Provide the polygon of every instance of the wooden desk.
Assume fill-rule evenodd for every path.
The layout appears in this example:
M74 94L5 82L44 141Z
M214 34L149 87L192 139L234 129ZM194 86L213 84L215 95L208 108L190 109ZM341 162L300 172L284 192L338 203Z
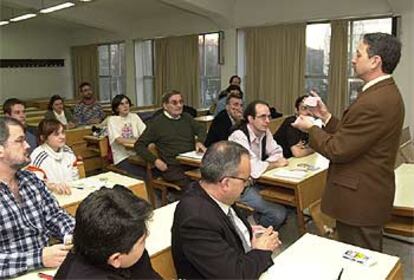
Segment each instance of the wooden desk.
M205 129L207 132L214 118L214 116L210 115L206 115L204 116L195 117L194 120L195 120L201 124Z
M301 234L306 232L303 210L309 207L314 202L321 198L325 187L326 182L327 170L329 165L329 161L321 155L317 153L314 153L305 157L288 159L289 163L288 166L274 169L266 172L258 179L258 182L264 185L271 186L271 187L260 192L266 199L287 205L296 207L297 219L298 224ZM289 172L290 170L298 168L298 164L306 164L319 168L314 171L305 171L306 175L302 178L298 179L283 177L275 175L277 173L283 171Z
M85 178L75 181L70 183L72 194L68 196L69 195L60 195L54 194L59 204L62 208L66 209L68 213L74 216L77 208L82 200L86 198L89 194L97 190L102 186L112 187L116 184L120 184L125 186L131 189L134 194L148 201L148 197L144 181L139 180L112 172L107 172L98 175ZM82 188L84 189L77 189Z
M98 137L91 135L87 135L82 138L86 140L88 149L96 152L99 153L101 158L106 158L109 152L109 141L107 136L102 137Z
M410 164L404 163L398 167L395 171L395 178L396 188L395 192L394 205L392 213L392 218L390 222L385 225L384 230L389 233L401 235L409 237L414 237L414 164Z
M195 109L197 110L197 117L204 116L206 116L209 112L209 107L205 108L199 108Z
M146 240L146 248L149 254L153 268L165 279L176 279L176 273L171 252L171 230L175 209L178 202L176 202L154 210L153 218L148 223L149 235ZM38 270L32 271L14 279L23 280L33 280L40 279L37 274L40 272L45 273L52 276L56 274L57 270L56 268L52 269L43 268Z
M298 225L301 232L303 233L306 231L303 210L307 208L315 201L321 198L326 184L327 169L329 164L328 160L319 154L315 153L305 157L299 158L290 158L288 166L270 170L264 173L258 180L258 182L269 187L260 192L265 199L286 205L292 206L296 208ZM286 178L274 175L275 172L286 171L297 168L298 164L307 164L319 168L314 171L303 171L307 174L302 178L298 179L290 178ZM181 164L198 167L200 166L201 160L196 158L186 157L181 155L176 158ZM194 170L185 172L188 176L194 179L200 176L198 170Z
M304 235L288 248L273 259L274 265L261 275L260 280L281 279L297 279L320 280L328 280L337 279L342 267L344 268L341 279L343 280L390 279L394 280L403 278L402 266L398 257L384 254L328 239L307 233ZM370 256L378 262L374 265L369 267L344 258L342 256L346 250L354 250L361 252Z

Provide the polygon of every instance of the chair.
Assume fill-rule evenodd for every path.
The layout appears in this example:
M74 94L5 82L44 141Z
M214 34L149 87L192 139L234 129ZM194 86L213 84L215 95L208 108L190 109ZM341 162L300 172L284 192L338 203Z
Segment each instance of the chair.
M337 234L335 230L336 225L336 221L332 218L323 213L322 212L320 207L321 201L322 200L318 200L314 202L309 206L309 211L320 236L321 236L333 239L337 239Z
M182 191L181 187L173 183L165 181L162 177L158 176L157 177L153 175L154 164L149 162L145 163L146 168L148 192L150 197L151 203L155 206L155 195L154 190L157 189L161 191L161 206L168 204L167 195L169 190L173 190ZM152 153L159 159L158 150L155 144L152 143L148 145L148 150ZM129 162L140 165L143 164L143 159L137 156L129 157Z
M79 174L79 178L85 178L86 176L85 166L83 161L77 161L77 166Z
M402 131L400 141L400 145L401 145L411 140L411 136L410 129L408 126L402 129Z

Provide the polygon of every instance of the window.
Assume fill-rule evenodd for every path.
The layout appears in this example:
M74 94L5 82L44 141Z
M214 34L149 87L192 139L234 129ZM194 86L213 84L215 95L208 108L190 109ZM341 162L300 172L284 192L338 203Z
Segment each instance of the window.
M155 78L153 69L154 61L154 53L153 46L154 48L153 40L147 40L143 41L135 41L135 59L136 77L135 75L136 82L137 104L141 106L146 105L153 105L155 101L154 96L155 88L154 90L155 82Z
M211 105L218 95L221 88L220 67L218 63L219 57L219 33L211 33L207 34L199 35L199 48L200 70L200 85L201 101L202 107L207 107Z
M125 94L126 88L126 82L125 75L126 71L125 66L125 47L124 43L117 43L113 44L107 44L98 46L99 60L99 81L100 97L101 101L110 101L115 95L120 94Z
M306 60L305 79L306 91L315 90L320 95L322 99L326 101L327 96L328 84L329 58L331 29L331 28L329 23L316 23L314 24L308 24L306 28Z
M349 93L350 103L356 98L358 90L360 89L363 84L362 80L356 78L352 65L351 60L356 51L358 44L361 39L363 34L368 33L377 32L381 32L385 33L392 34L393 26L393 18L389 17L385 18L367 19L360 20L356 20L350 21L349 28L349 36L348 40L349 44L348 51L349 49L348 82Z

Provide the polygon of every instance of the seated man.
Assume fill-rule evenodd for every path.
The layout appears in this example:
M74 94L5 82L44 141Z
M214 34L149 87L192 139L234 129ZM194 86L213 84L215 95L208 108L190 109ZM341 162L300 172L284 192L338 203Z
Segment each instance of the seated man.
M74 226L74 220L63 210L59 207L57 202L40 179L33 173L20 169L30 162L28 151L29 146L25 139L25 133L23 125L15 119L6 117L0 119L0 203L1 207L0 222L0 278L9 278L42 267L58 267L63 261L70 247L62 244L47 246L51 236L62 241L66 234L71 234Z
M73 113L74 117L78 124L81 125L98 124L104 119L105 115L101 106L97 101L94 96L92 89L91 84L87 82L83 82L79 87L80 92L82 99L79 103L74 106Z
M91 194L80 204L76 214L76 224L73 239L74 250L69 253L53 279L162 279L152 268L148 253L145 249L145 240L148 234L146 223L151 216L152 212L150 204L134 195L131 191L121 185L115 185L114 189L103 188Z
M175 211L172 232L172 254L179 279L256 279L273 264L271 254L281 243L278 238L278 233L274 231L272 227L264 228L260 226L251 227L247 221L239 212L234 205L250 182L250 167L249 152L239 144L227 141L222 141L214 144L208 149L202 160L201 169L201 179L198 183L194 183L183 196Z
M203 143L205 139L205 131L203 127L189 115L183 112L183 101L182 94L177 91L172 91L165 94L162 98L162 102L164 111L160 114L149 121L146 129L135 144L135 148L137 155L154 164L157 169L161 172L161 176L166 180L174 183L184 188L190 181L184 174L184 169L175 158L178 154L194 150L201 151L206 151ZM150 143L154 143L158 149L160 158L156 158L147 148Z
M268 127L271 119L269 105L265 102L257 100L248 105L244 113L244 119L240 127L229 136L229 140L239 143L250 152L251 170L251 177L257 179L266 171L278 167L285 166L289 163L283 156L282 148L274 140ZM261 186L257 185L249 189L241 196L241 201L247 204L255 209L255 217L257 222L266 227L271 225L277 228L283 224L287 215L286 208L282 205L264 200L259 193Z
M214 119L208 131L207 138L206 136L205 146L208 147L214 143L224 140L227 140L231 132L231 128L240 122L243 116L243 103L242 98L239 94L235 93L230 93L227 97L225 110L222 110Z
M9 98L4 102L3 107L3 111L6 117L7 116L13 118L19 121L25 126L26 124L25 106L24 102L16 98ZM31 153L38 145L37 140L35 135L32 131L26 130L26 139L29 145L30 145L29 149L29 153Z
M274 135L274 138L277 143L280 144L283 149L283 154L285 158L296 157L303 157L308 155L314 152L313 149L308 146L308 134L299 130L299 129L293 127L291 124L295 122L296 118L300 115L305 116L313 116L308 108L304 103L304 101L309 95L304 95L297 98L295 102L295 107L296 115L291 116L285 119L281 126Z
M229 94L234 93L240 95L243 100L243 93L238 85L230 85L223 93L222 91L218 97L214 114L214 116L217 116L220 112L224 110L225 108L227 97Z

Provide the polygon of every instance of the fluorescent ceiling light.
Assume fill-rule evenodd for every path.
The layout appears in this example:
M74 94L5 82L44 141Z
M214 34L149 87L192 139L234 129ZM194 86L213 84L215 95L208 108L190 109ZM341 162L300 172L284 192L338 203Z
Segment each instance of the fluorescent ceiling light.
M1 26L9 24L9 21L0 21L0 26Z
M91 2L93 0L78 0L81 2Z
M25 15L18 16L14 18L10 19L10 21L15 22L31 18L35 17L38 15L31 13L27 13L29 14L23 14Z
M75 4L71 2L67 2L54 6L47 8L42 9L38 12L43 13L49 13L63 9L74 6Z

